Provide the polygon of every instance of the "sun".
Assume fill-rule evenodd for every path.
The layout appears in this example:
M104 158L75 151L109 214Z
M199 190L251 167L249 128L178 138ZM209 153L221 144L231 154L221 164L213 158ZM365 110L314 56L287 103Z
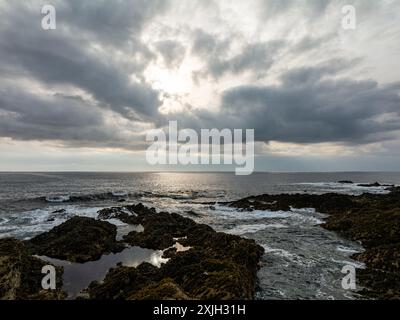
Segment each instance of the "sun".
M165 67L157 65L152 65L148 67L145 73L146 80L151 84L153 88L167 94L176 95L182 95L190 91L193 85L192 81L191 72L183 65L176 69L169 69Z

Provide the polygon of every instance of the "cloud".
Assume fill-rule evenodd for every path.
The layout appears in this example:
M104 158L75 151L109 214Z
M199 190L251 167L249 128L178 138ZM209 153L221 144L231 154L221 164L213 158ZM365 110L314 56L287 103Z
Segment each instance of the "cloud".
M86 140L99 141L112 138L112 132L105 130L105 123L102 114L98 112L97 108L89 103L77 97L67 97L59 95L40 96L12 88L8 88L0 91L0 133L1 137L11 137L22 140Z
M120 117L113 116L109 113L105 113L92 101L85 100L78 96L65 96L61 94L44 94L38 95L34 93L21 90L17 88L5 87L0 90L0 136L22 141L53 141L65 147L78 147L107 148L133 150L141 150L145 148L143 128L139 123L128 123Z
M295 70L284 76L282 84L275 87L266 87L242 86L228 90L224 93L221 114L227 114L230 123L240 127L255 128L259 140L268 141L272 140L276 141L302 143L339 142L354 144L360 144L380 141L397 137L396 131L400 129L400 84L380 86L372 80L356 81L349 79L321 80L324 71L311 69Z
M343 69L348 63L336 61L316 67L301 68L288 71L281 76L281 82L274 86L265 86L243 85L228 89L223 93L221 105L218 111L193 111L189 114L181 115L185 126L198 128L206 127L210 128L255 129L256 141L274 141L305 144L323 143L328 142L350 144L365 144L393 139L398 139L400 127L400 83L381 85L372 80L364 80L358 81L346 78L330 79L329 76L335 75L337 71Z
M18 140L49 141L68 147L120 148L135 150L144 148L144 134L146 129L165 125L169 119L176 120L183 126L194 128L255 128L257 141L310 145L325 143L345 144L349 146L365 146L371 143L381 143L387 153L393 154L389 141L400 140L399 90L397 66L399 43L398 4L390 1L382 2L351 0L348 4L356 5L358 21L357 29L348 32L341 29L341 6L349 1L307 0L251 0L244 2L215 1L143 0L32 1L28 2L0 0L0 95L0 136ZM57 30L42 31L40 9L43 4L53 4L57 11Z
M139 31L144 18L139 19L139 22L129 22L137 16L136 12L143 12L138 9L131 15L119 15L121 7L117 6L117 16L109 5L103 7L97 2L91 2L87 5L79 5L77 1L68 2L68 8L74 9L76 5L81 11L79 16L88 14L88 20L75 18L72 13L64 17L61 13L65 8L58 15L62 23L59 29L46 32L40 28L40 16L36 16L34 9L41 8L36 1L37 8L32 4L16 8L11 4L7 6L8 20L4 22L0 30L0 53L2 57L1 68L10 76L20 75L33 78L49 86L62 85L70 85L83 90L91 95L104 106L111 109L128 118L135 119L142 117L147 118L156 115L161 104L158 94L150 85L144 82L141 73L150 60L143 53L143 44L137 49L128 50L134 58L130 59L111 54L102 47L102 42L96 42L101 35L101 41L107 41L108 34L102 33L103 27L99 25L103 24L109 28L113 28L113 23L120 27L121 23L128 29L128 23L132 23L130 32L124 32L125 36L131 36L135 30ZM90 34L95 34L91 39L86 36L87 29ZM77 28L83 28L83 32L79 34ZM71 28L66 28L67 24L71 22ZM119 34L115 28L113 34ZM109 8L109 16L105 15ZM96 11L99 16L95 19ZM135 4L129 2L131 6Z
M102 44L128 47L127 44L139 45L138 37L151 19L164 12L169 8L169 0L121 0L115 1L101 0L91 1L69 0L67 1L56 1L55 4L60 20L61 26L82 34L92 40L100 41Z
M179 67L185 57L186 50L185 48L180 42L172 40L162 40L164 41L159 41L155 43L155 46L162 57L165 65L170 68L174 68Z
M256 77L259 75L264 77L268 70L273 64L278 56L279 50L283 48L285 40L276 40L265 42L246 43L242 44L238 53L232 54L231 48L233 44L231 39L223 38L223 39L199 29L194 32L192 49L192 53L200 57L205 65L204 69L199 72L205 77L210 75L217 79L228 73L235 75L248 71L254 73Z

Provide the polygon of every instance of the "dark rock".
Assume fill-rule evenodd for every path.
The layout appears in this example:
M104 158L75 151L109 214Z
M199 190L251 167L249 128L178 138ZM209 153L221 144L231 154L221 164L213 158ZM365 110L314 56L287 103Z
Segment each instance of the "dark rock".
M200 217L200 214L195 212L191 210L185 212L187 213L187 214L194 217Z
M382 186L380 183L376 182L375 183L367 184L358 184L358 186L363 187L378 187Z
M338 181L338 183L345 184L353 184L354 182L350 180L340 180L342 181Z
M66 213L66 210L64 209L59 209L61 210L57 210L52 212L53 214Z
M52 299L50 300L63 299L66 297L66 293L61 290L62 284L62 268L56 268L56 290L46 290L42 289L41 281L45 275L41 273L42 267L48 264L40 259L33 257L22 241L14 239L0 239L0 300L16 300L21 299L26 300L41 299Z
M116 242L116 227L108 222L82 217L75 217L45 233L25 242L16 242L17 249L27 262L27 267L20 266L26 276L36 281L36 275L31 277L31 273L45 263L29 254L43 255L73 262L85 262L99 259L103 254L119 251L127 244L147 248L164 250L169 260L157 268L145 262L136 268L127 267L120 264L110 270L102 283L92 282L85 292L87 298L95 299L254 299L258 264L265 250L252 240L216 232L209 226L196 223L190 219L174 213L158 212L154 209L139 204L125 207L104 209L99 212L99 218L107 219L114 218L145 226L143 232L132 232L124 237L124 242ZM13 257L11 253L5 261L4 278L10 273L7 268L13 268ZM17 297L12 288L5 286L3 296ZM177 251L174 245L178 240L182 246L190 247L185 251ZM28 290L29 296L37 294ZM40 271L37 275L42 278ZM32 285L26 284L30 289Z
M170 258L174 257L177 253L177 251L175 247L171 247L171 248L165 250L162 257L165 258Z
M116 207L106 208L98 211L98 219L102 220L113 219L118 219L125 223L135 225L140 224L140 219L137 218L137 214L133 212L132 206L127 206L129 207Z
M395 185L387 184L381 184L377 182L370 184L358 184L358 186L363 187L387 187L389 190L389 188L393 188L394 186Z
M287 210L291 207L300 208L314 208L319 212L329 214L323 227L341 234L346 237L362 244L366 251L361 254L354 255L354 258L366 264L366 270L357 270L357 278L359 285L367 288L362 292L369 297L384 299L400 299L400 187L391 187L389 194L382 195L366 194L355 196L334 194L314 195L303 195L299 194L291 195L284 194L280 195L264 195L242 199L231 203L231 206L248 211L250 216L252 210L258 209L263 210ZM378 182L365 186L381 186Z
M174 279L166 278L159 282L150 284L137 292L128 297L128 300L188 300L193 299L187 295L180 286L176 284L173 280Z
M259 210L284 211L289 211L291 207L298 208L314 208L320 212L341 212L358 205L352 196L345 196L333 193L329 193L321 195L299 194L291 194L269 195L267 194L254 197L249 197L230 203L230 206L247 211Z
M153 209L147 208L140 204L140 205L128 207L128 209L136 213L135 223L143 225L144 229L144 232L137 232L133 231L124 237L124 241L134 246L139 246L152 249L157 249L161 250L172 246L175 242L173 238L177 238L186 236L186 229L197 224L190 219L186 218L174 213L170 214L164 212L158 213Z
M109 223L85 217L75 217L45 233L41 234L26 242L27 246L31 249L34 254L47 256L64 260L68 260L72 262L85 262L99 259L103 254L122 250L122 246L116 242L116 226Z
M256 244L254 240L244 239L240 237L216 232L210 226L197 224L192 220L173 213L158 212L140 205L127 208L137 214L137 220L145 227L142 233L132 232L123 238L131 245L155 249L168 249L164 252L164 256L170 259L158 269L143 263L137 269L120 266L110 271L102 283L92 283L88 290L91 299L224 299L254 299L256 276L260 259L264 252L263 248ZM191 249L179 252L171 246L177 241L173 238L179 238L178 242Z

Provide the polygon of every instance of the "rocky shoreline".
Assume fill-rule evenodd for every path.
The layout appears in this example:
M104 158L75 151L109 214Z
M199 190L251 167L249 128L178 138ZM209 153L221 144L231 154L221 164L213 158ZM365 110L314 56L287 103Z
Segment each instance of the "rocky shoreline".
M70 264L83 265L88 263L101 262L104 257L121 254L130 248L142 248L160 255L158 264L143 261L135 266L118 263L107 269L103 277L87 284L76 298L83 299L200 299L254 299L259 264L265 250L253 240L214 231L211 227L201 224L175 213L158 212L141 204L107 208L99 211L96 219L76 216L46 232L26 241L14 239L0 239L0 299L65 299L71 297L63 285L63 277L66 271L61 265L56 266L57 276L57 290L43 290L41 286L42 275L41 268L49 263L46 259L58 259ZM254 210L288 211L292 209L311 208L328 215L322 227L340 234L344 237L360 243L366 250L351 257L366 264L366 269L357 270L357 284L366 298L385 299L400 299L400 188L390 187L390 193L377 195L367 193L357 196L330 193L321 195L305 194L289 194L253 196L225 204L243 211L250 216ZM118 238L117 226L106 221L110 219L117 220L133 228Z
M256 210L287 211L293 208L314 208L319 212L329 215L322 227L334 231L351 240L359 242L365 249L364 253L354 254L352 258L366 264L366 269L357 270L357 281L359 286L364 288L359 292L367 298L382 299L400 299L400 187L388 187L391 193L379 195L366 193L359 196L345 195L330 193L321 195L299 194L264 195L250 197L230 203L231 206L249 212Z
M12 239L0 239L0 299L65 299L68 293L62 290L62 267L57 269L57 290L41 290L41 267L49 263L39 257L45 257L65 260L74 263L84 263L98 260L107 253L118 253L129 247L139 247L157 250L162 250L164 262L158 267L146 262L134 267L118 264L109 270L103 281L93 281L78 298L85 299L193 299L197 300L222 299L253 299L255 292L258 264L265 250L252 240L217 232L207 225L202 225L174 213L158 212L154 209L139 205L109 208L100 211L97 219L82 217L75 217L56 227L27 241ZM143 232L131 231L118 241L116 226L100 219L117 219L130 225L140 225L144 227Z

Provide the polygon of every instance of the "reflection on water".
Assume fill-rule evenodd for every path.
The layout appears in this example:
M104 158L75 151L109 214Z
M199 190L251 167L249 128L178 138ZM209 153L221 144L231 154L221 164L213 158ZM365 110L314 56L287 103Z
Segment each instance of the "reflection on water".
M154 250L137 247L130 247L119 253L103 255L100 260L83 263L73 263L68 261L51 258L44 256L37 256L42 260L46 261L55 266L61 266L64 268L63 279L63 288L68 294L68 298L71 299L76 298L83 289L87 288L92 281L103 281L110 268L115 267L118 263L122 263L122 265L130 267L136 267L143 262L147 262L157 267L160 267L162 263L166 263L169 260L162 258L163 252L162 250Z

